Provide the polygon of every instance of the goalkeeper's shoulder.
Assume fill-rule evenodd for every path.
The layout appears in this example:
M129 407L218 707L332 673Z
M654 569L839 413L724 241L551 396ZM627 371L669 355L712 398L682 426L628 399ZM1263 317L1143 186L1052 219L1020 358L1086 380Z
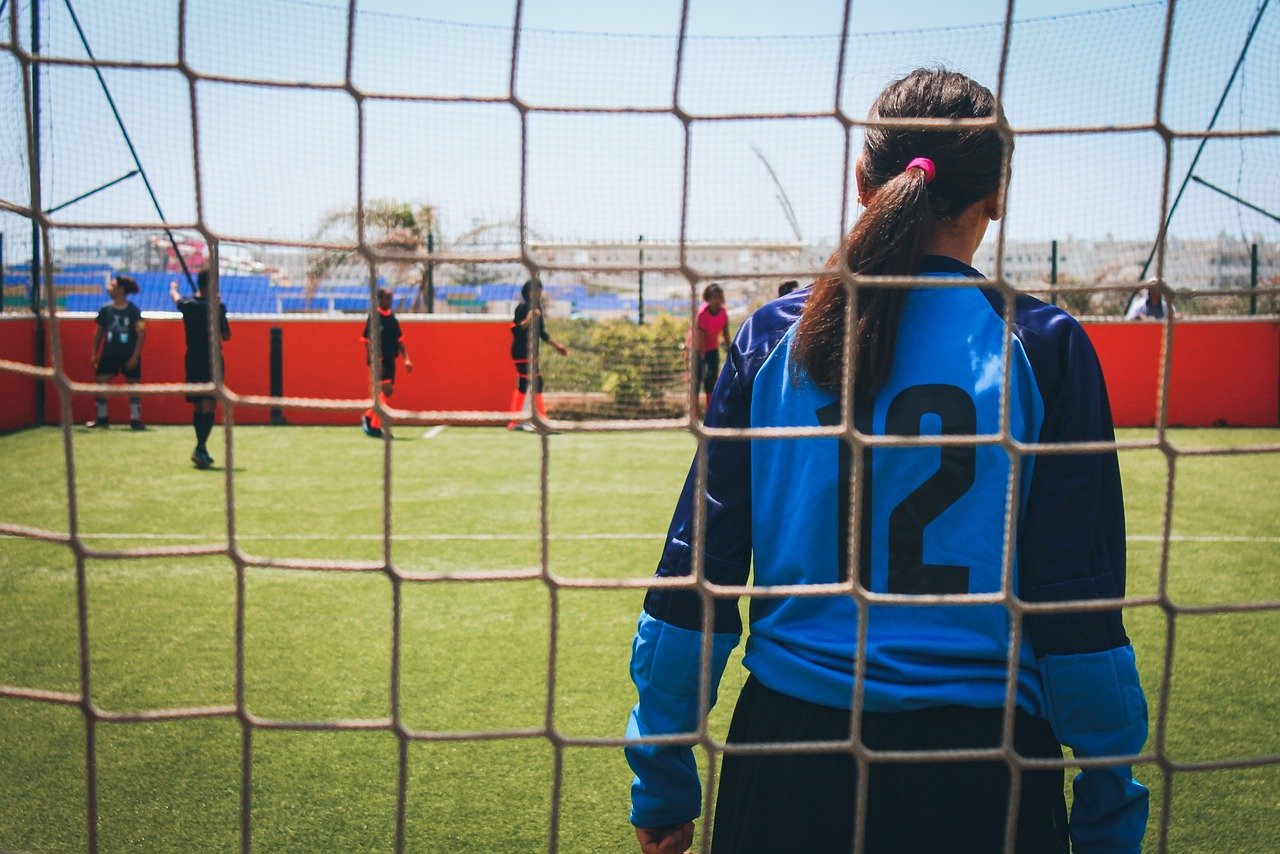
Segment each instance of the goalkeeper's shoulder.
M806 289L794 292L765 304L746 318L734 338L727 357L728 364L738 376L740 382L750 383L759 367L792 327L799 321L808 293Z

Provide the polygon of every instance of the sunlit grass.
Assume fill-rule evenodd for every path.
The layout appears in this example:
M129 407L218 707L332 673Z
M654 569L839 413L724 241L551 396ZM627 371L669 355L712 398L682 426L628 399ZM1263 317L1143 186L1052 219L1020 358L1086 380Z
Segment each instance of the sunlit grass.
M571 589L535 578L475 583L453 580L401 584L398 707L403 725L420 732L511 732L492 741L415 742L409 746L405 842L411 850L526 851L546 849L552 825L557 751L554 739L527 733L547 727L562 737L619 737L634 697L626 666L642 591ZM236 704L236 563L224 555L84 561L91 696L97 709L118 712ZM381 720L391 716L394 581L385 572L322 572L248 567L244 572L244 703L250 714L277 721ZM1175 457L1172 540L1166 557L1160 543L1168 459L1156 449L1122 453L1128 522L1130 595L1164 594L1170 607L1280 600L1278 456ZM504 430L451 428L428 440L419 429L401 428L393 442L389 558L407 573L539 572L545 565L539 533L541 439ZM235 546L248 556L380 563L383 559L383 446L351 428L236 428L233 485ZM147 723L100 723L94 728L100 849L144 852L238 849L243 726L235 717ZM545 567L550 578L643 578L651 574L694 443L683 433L550 436ZM399 744L391 732L253 731L251 745L251 833L255 850L385 850L393 843ZM143 433L74 431L77 530L93 548L174 547L229 542L226 453L216 432L218 469L202 473L190 467L190 429L162 428ZM1266 611L1247 614L1184 614L1176 617L1163 743L1170 760L1196 762L1280 753L1280 614ZM0 849L57 851L85 848L85 716L75 707L0 697ZM66 546L10 537L0 539L0 684L77 694L81 687L75 554ZM1168 839L1176 851L1250 850L1280 832L1280 768L1176 774ZM636 843L627 821L629 772L617 747L561 748L557 832L564 851L631 851ZM67 473L60 432L41 428L0 436L0 522L68 531ZM1143 606L1125 615L1150 700L1155 739L1170 609ZM1175 448L1280 444L1280 431L1171 431ZM743 672L734 659L711 724L722 734ZM1164 782L1158 767L1138 770L1153 790L1152 850Z

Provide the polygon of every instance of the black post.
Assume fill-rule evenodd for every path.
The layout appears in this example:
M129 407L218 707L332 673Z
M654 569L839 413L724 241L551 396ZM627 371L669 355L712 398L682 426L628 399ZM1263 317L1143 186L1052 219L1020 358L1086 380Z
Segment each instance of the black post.
M1051 243L1051 267L1050 271L1051 299L1051 303L1056 306L1058 295L1057 287L1058 279L1058 241L1054 239Z
M282 341L283 329L279 327L271 327L269 331L270 350L269 355L269 392L272 397L283 397L283 345ZM270 412L270 424L279 426L287 423L281 408L273 406Z
M1258 284L1259 272L1259 249L1258 244L1254 243L1251 247L1250 293L1249 312L1250 315L1256 315L1256 303L1257 297L1256 292Z
M643 268L644 260L643 234L638 237L639 248L638 293L638 325L644 325L644 272Z
M435 246L434 232L429 230L427 236L427 248L428 258L426 266L426 282L425 309L427 313L434 313L434 263L431 256L433 255Z
M45 367L46 355L45 328L42 313L41 275L42 259L41 225L39 217L33 214L32 222L31 285L30 305L36 321L34 340L34 363L39 367ZM40 137L40 86L39 61L33 60L31 67L32 154L34 161L34 170L38 181L42 179ZM31 0L31 39L33 56L39 56L41 49L39 19L39 0ZM35 406L36 426L43 426L45 422L46 385L42 379L35 382ZM31 187L32 197L39 197L39 187Z

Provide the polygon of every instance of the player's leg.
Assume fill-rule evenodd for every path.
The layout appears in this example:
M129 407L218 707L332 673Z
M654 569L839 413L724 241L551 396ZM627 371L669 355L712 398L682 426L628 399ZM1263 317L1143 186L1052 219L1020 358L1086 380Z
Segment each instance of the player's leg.
M695 373L694 416L701 419L706 411L703 401L703 393L707 386L707 377L710 370L708 353L699 352L694 355ZM706 401L709 405L709 393Z
M141 418L141 401L139 397L129 397L130 411L130 426L132 430L144 430L145 426ZM135 385L141 381L142 366L140 358L133 368L124 367L123 371L126 384Z
M211 396L203 394L188 394L187 399L193 406L192 423L197 442L191 458L197 467L203 469L210 467L213 463L213 459L208 453L206 444L214 423L216 400ZM185 362L185 382L190 383L206 383L212 380L211 363L206 359L201 359L188 353Z
M707 402L702 410L704 414L709 406L710 398L714 390L715 384L718 378L719 368L719 349L702 354L701 364L703 369L701 378L703 391Z
M193 428L195 432L197 443L191 458L197 468L206 469L213 465L214 460L208 452L207 445L208 438L212 431L215 420L216 400L211 397L194 397L189 397L193 404Z
M537 411L543 418L547 418L547 412L543 392L543 378L540 372L534 377L534 395L535 407Z
M92 428L105 428L109 427L108 403L106 398L99 397L95 399L96 411L95 419L85 426ZM98 371L95 377L95 382L99 384L108 384L114 376L114 372L104 372L104 364L100 363Z
M394 379L388 379L385 373L384 378L381 384L380 389L379 402L385 407L389 407L389 400L394 393ZM390 424L382 424L381 428L385 434L390 435ZM390 376L394 376L393 372Z
M525 402L529 387L528 361L520 360L514 362L516 370L516 385L513 391L510 407L513 417L507 426L510 431L516 429L521 425L520 417L523 412Z
M394 391L394 360L382 360L382 373L379 388L379 401L384 405L388 404L388 399ZM383 424L376 407L372 406L365 411L362 420L362 428L367 436L381 438L383 434Z

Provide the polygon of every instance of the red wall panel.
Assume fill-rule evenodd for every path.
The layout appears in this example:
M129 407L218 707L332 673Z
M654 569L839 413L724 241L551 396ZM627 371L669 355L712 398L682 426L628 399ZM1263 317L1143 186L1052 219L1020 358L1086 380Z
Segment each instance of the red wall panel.
M36 421L35 390L35 381L28 377L0 370L0 430L11 430L29 426ZM35 323L31 316L12 315L0 317L0 359L29 364L33 363L34 349Z
M1172 352L1167 421L1169 425L1201 427L1219 425L1266 427L1280 426L1280 320L1248 320L1199 321L1174 323L1171 339ZM1149 321L1086 324L1106 376L1116 426L1151 426L1156 422L1162 324Z
M1280 426L1280 320L1177 321L1173 329L1168 421L1172 426ZM399 371L393 405L413 410L502 410L508 405L513 378L509 357L510 327L504 319L406 317L401 316L406 345L417 369L411 374ZM293 397L356 399L368 395L369 376L360 335L364 322L358 318L232 318L233 339L225 346L228 384L237 393L268 395L270 328L283 328L284 394ZM1151 322L1086 323L1106 375L1116 426L1149 426L1155 423L1162 324ZM143 379L148 382L182 382L184 342L181 323L177 317L148 318ZM65 363L73 380L91 381L92 318L73 315L59 320ZM31 379L0 371L0 429L11 429L35 422ZM0 318L0 358L31 362L35 327L29 317ZM144 419L150 423L189 423L191 409L181 395L144 398ZM358 411L287 411L287 421L298 424L354 424ZM236 408L237 423L268 423L269 409L243 406ZM83 422L93 417L93 398L79 394L73 402L73 418ZM127 398L114 396L109 403L112 421L127 422ZM46 421L58 422L58 396L52 386L46 400Z
M235 318L231 317L232 339L224 344L227 387L240 394L267 395L270 390L270 328L282 327L283 391L286 396L332 399L368 398L371 378L365 360L362 319ZM407 374L400 362L392 405L405 409L500 410L508 405L514 376L509 355L509 322L483 319L439 320L401 316L405 345L416 369ZM144 383L182 383L185 344L181 320L174 318L148 318L143 358ZM91 383L92 318L75 317L60 319L65 364L72 379ZM144 421L156 424L190 422L191 408L182 395L143 398ZM294 424L357 424L359 411L314 411L289 409L284 416ZM265 407L237 406L236 423L269 423L270 410ZM72 405L76 421L89 421L94 415L93 396L77 395ZM127 397L109 398L109 416L113 422L128 423ZM58 418L56 395L51 394L46 407L46 419L55 424Z

